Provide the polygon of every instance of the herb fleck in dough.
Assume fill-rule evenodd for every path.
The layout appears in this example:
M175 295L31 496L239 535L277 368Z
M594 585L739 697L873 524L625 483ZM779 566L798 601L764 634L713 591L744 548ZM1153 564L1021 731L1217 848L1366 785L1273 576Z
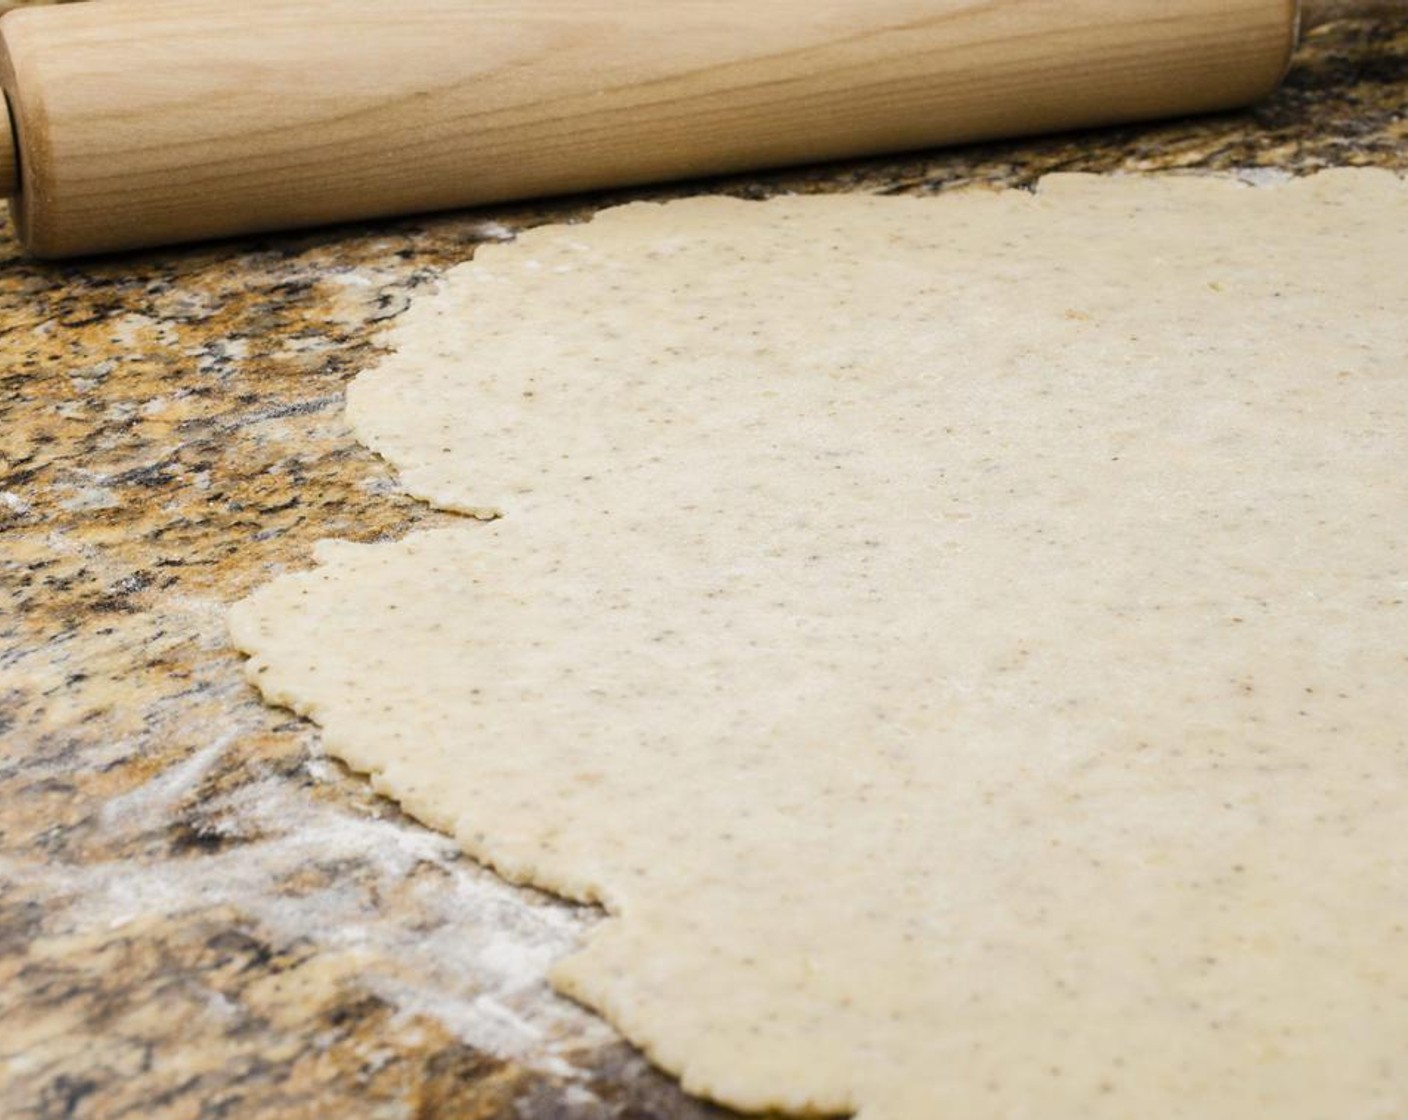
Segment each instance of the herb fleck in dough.
M264 695L320 722L327 746L415 814L512 878L606 905L611 915L553 981L601 1012L693 1090L740 1108L859 1113L864 1118L1398 1118L1408 1092L1408 183L1385 172L1355 171L1254 188L1229 179L1049 177L1036 193L975 191L919 200L846 196L632 205L482 249L393 330L395 352L351 387L347 412L360 437L398 466L410 491L448 509L502 516L370 545L324 544L316 571L281 577L233 610L232 630Z

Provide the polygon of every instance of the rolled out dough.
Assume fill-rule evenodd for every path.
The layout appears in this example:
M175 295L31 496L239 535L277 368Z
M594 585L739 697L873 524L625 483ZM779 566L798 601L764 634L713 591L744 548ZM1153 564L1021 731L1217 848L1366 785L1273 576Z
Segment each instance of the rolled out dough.
M327 746L413 813L510 877L604 905L611 915L553 977L699 1092L740 1108L859 1113L866 1120L1147 1117L1402 1120L1408 1097L1408 183L1362 170L1254 188L1231 179L1048 177L1034 193L973 191L923 199L842 196L633 205L483 249L401 319L388 357L351 387L347 413L360 437L398 466L409 490L447 509L504 515L368 546L326 543L316 571L281 577L233 610L232 631L263 694L320 722Z

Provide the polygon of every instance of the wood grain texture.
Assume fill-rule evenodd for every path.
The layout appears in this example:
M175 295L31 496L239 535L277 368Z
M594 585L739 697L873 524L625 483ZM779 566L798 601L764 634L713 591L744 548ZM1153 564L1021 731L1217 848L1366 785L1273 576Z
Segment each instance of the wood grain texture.
M23 152L17 219L30 252L58 256L915 148L940 144L1219 109L1250 102L1275 88L1293 46L1293 0L841 0L821 6L806 0L710 0L624 5L594 0L337 0L251 0L235 8L208 0L107 0L9 13L3 18L4 69Z

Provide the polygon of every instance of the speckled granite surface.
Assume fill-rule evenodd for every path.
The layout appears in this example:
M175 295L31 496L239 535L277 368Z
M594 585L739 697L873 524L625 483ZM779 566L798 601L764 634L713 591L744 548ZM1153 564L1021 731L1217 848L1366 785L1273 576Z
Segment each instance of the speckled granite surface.
M497 883L318 755L313 729L256 701L223 634L223 608L277 571L307 565L318 537L369 539L448 519L401 494L385 466L352 441L341 419L342 385L376 355L376 331L444 268L469 257L478 243L542 221L580 217L603 203L681 192L678 188L52 266L23 262L7 234L0 244L0 550L5 606L0 618L0 1114L9 1117L684 1117L724 1115L686 1099L589 1015L545 991L542 967L590 926L591 914ZM1408 170L1408 29L1345 23L1315 33L1280 95L1245 114L726 181L711 188L757 196L782 190L932 191L969 180L1022 185L1051 170L1286 169L1368 163Z

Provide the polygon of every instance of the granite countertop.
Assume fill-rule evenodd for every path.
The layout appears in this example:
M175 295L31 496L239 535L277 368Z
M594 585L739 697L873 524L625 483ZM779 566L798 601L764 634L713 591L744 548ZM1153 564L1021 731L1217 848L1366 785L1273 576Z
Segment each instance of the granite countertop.
M593 913L501 884L320 755L311 726L258 703L224 634L223 609L277 572L308 566L317 538L376 539L450 519L406 497L385 465L352 440L341 418L343 385L378 354L377 332L444 269L471 256L476 245L545 221L581 218L607 203L711 189L757 197L781 191L933 192L961 183L1029 184L1047 171L1275 168L1294 173L1354 163L1408 170L1408 28L1348 22L1312 34L1282 91L1251 112L617 195L342 228L59 265L24 261L6 230L0 244L0 544L6 608L0 619L0 1112L8 1117L454 1117L699 1118L726 1114L687 1099L593 1016L546 991L542 970L592 925Z

